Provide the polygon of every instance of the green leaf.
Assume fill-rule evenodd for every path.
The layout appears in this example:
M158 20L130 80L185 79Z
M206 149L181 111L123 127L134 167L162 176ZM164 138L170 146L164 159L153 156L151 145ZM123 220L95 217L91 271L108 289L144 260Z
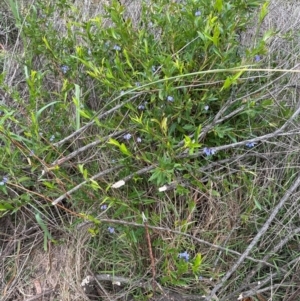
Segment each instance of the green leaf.
M37 213L36 212L35 217L37 221L37 222L44 232L44 251L47 251L47 242L48 240L52 240L52 237L46 225L42 219L39 213Z
M46 105L36 112L36 119L37 121L39 117L44 110L51 106L52 106L57 103L59 103L62 101L54 101Z
M110 138L108 142L108 144L110 144L120 147L120 143L116 140L112 138Z
M223 0L216 0L214 8L218 10L218 12L222 12L221 11L223 7Z
M267 107L273 105L273 100L271 99L266 99L261 102L262 107L266 108Z
M222 88L221 87L221 91L228 88L233 84L236 84L238 79L240 78L240 76L247 70L242 70L238 72L233 76L228 76L225 81Z
M122 143L119 148L120 148L120 151L124 154L128 156L132 156L132 153L129 151L124 143Z
M75 128L77 131L80 127L80 118L81 98L81 90L79 85L75 84L74 83L75 89L75 97L72 97L73 101L74 102L76 111L75 116L75 121L76 123Z
M195 132L194 137L195 141L198 141L202 128L202 127L201 123L197 128Z
M218 46L219 42L220 30L219 26L215 26L213 35L212 40L215 46Z
M82 164L78 164L78 168L81 174L83 174L83 166L85 165Z
M13 210L14 208L12 205L6 202L2 202L4 203L0 203L0 211L4 211Z
M112 138L110 138L108 142L110 144L117 146L122 153L128 156L132 156L132 153L129 151L124 143L121 143L121 144L116 140Z
M233 81L231 76L227 77L221 89L221 91L228 88L232 85Z
M80 109L79 112L80 112L80 116L84 117L85 118L90 119L93 117L89 114L90 113L85 110Z
M259 17L259 21L262 22L266 15L267 15L268 11L269 4L270 2L268 1L264 3L260 12Z
M193 272L196 273L198 272L203 260L202 255L199 253L197 253L197 254L194 261L192 268Z
M162 120L160 125L163 133L165 136L167 133L167 122L168 118L166 117L165 116Z
M49 188L52 189L55 187L55 183L52 183L47 181L43 181L43 185L44 185Z
M254 198L255 205L259 210L263 210L262 209L261 205L256 198Z
M274 30L273 29L269 29L271 30L266 31L263 36L263 41L266 42L269 38L274 36L275 34Z
M212 196L219 197L220 197L220 193L219 192L215 190L211 190Z
M88 228L88 232L90 233L92 237L95 237L99 232L99 227L95 227L91 228Z
M189 148L192 142L191 138L190 137L185 135L184 138L184 148Z
M134 70L134 69L130 61L127 50L125 49L124 48L123 53L126 59L126 62L128 65L132 70L133 72Z
M83 176L86 181L88 177L88 173L87 169L84 169L83 172Z
M100 186L99 185L95 180L91 179L90 180L91 183L90 184L92 188L92 189L96 190L100 189Z
M6 185L0 185L0 192L4 193L6 196L8 194L7 191Z

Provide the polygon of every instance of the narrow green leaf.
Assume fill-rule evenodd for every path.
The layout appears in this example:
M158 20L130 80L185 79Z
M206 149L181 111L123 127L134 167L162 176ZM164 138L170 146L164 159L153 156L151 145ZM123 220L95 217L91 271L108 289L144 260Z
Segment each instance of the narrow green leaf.
M112 138L110 138L108 142L110 144L120 147L120 143L116 140Z
M202 263L202 255L199 253L197 253L197 254L194 261L192 268L194 273L198 272L200 267Z
M124 154L128 156L132 156L132 153L129 151L124 143L122 143L119 147L120 151Z
M230 76L228 77L227 77L224 83L222 89L221 87L221 91L228 88L232 85L232 77Z
M192 142L190 137L185 135L184 138L184 148L189 148Z
M55 183L53 183L46 181L41 182L44 183L42 184L51 189L53 189L55 187Z
M87 169L84 169L83 172L83 176L86 181L88 177L88 173Z
M4 202L5 203L0 203L0 211L4 211L13 210L14 208L11 204Z
M90 180L91 183L90 184L93 189L96 190L100 189L100 186L99 185L95 180L91 179Z
M39 117L44 110L51 106L52 106L57 103L59 103L62 101L54 101L46 105L40 109L36 112L36 119L38 120Z
M83 174L83 166L85 165L82 164L78 164L78 168L81 174Z
M124 48L123 53L126 59L126 62L128 65L132 70L133 72L134 70L134 69L130 61L130 59L128 53L126 49L125 50Z
M265 2L263 5L259 15L259 20L261 23L267 14L268 12L268 9L270 2L268 1L269 2Z
M202 127L201 123L197 128L194 135L194 140L197 141L198 141L202 128Z
M37 222L44 232L44 250L47 251L48 247L47 249L47 244L48 240L52 240L52 237L46 225L42 219L39 213L37 213L36 212L35 217L37 221Z
M260 210L262 210L261 204L258 202L256 198L254 198L254 200L256 207Z
M80 117L81 99L81 90L79 85L75 84L74 83L75 89L75 97L73 97L73 101L75 104L76 113L75 116L75 128L77 131L80 127Z
M221 11L223 7L223 0L216 0L215 5L215 9L219 10L218 11L218 12L222 12Z

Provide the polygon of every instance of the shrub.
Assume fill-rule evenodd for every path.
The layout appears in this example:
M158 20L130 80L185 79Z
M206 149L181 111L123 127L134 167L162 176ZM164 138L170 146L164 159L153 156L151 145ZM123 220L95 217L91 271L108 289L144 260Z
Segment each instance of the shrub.
M67 1L59 0L50 5L37 0L21 19L24 56L20 61L23 67L25 80L22 87L7 85L4 71L1 77L1 88L12 101L1 104L1 168L3 175L0 187L2 196L1 211L16 212L26 206L32 207L34 212L41 212L46 216L54 204L59 204L80 220L87 219L95 225L88 230L95 239L102 235L114 251L107 256L116 271L129 274L129 270L123 267L128 263L137 267L139 274L146 273L150 263L141 259L148 257L154 269L154 258L160 258L157 265L158 277L163 284L184 285L192 283L201 276L218 278L233 260L228 256L218 271L212 268L217 256L216 251L211 257L202 255L207 251L201 243L191 242L191 235L203 226L208 230L203 235L210 245L214 243L213 232L218 231L230 232L228 211L224 222L220 217L233 203L220 201L233 191L237 191L235 204L238 208L235 217L247 223L251 212L261 208L260 201L252 199L248 189L257 178L251 168L257 164L256 152L263 148L263 141L281 134L294 110L284 102L275 103L267 92L273 79L264 68L268 42L273 35L271 31L257 37L253 45L243 45L241 38L259 8L258 27L267 13L267 5L254 1L231 0L170 2L163 0L142 3L141 15L134 22L127 16L125 8L117 0L105 8L105 13L83 21L80 10ZM176 232L154 235L149 240L145 233L147 224L142 217L145 213L153 227L175 228L187 236L178 236ZM111 223L124 220L116 226L100 224L98 215L113 218L103 221ZM141 223L142 227L132 228L132 221ZM244 199L251 199L251 205L242 203ZM97 242L92 240L91 245L99 249ZM97 268L104 269L105 262L101 262ZM203 210L211 218L201 215ZM128 257L121 255L119 251L124 251ZM141 249L146 244L150 250ZM59 14L60 22L55 22ZM150 253L151 245L155 251Z

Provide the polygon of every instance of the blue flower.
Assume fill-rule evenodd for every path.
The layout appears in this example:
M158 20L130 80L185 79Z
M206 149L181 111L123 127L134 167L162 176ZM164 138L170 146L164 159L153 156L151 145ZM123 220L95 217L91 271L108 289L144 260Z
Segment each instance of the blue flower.
M125 140L130 140L132 136L130 133L125 134L123 137Z
M8 180L8 177L7 176L3 176L2 181L0 181L0 186L2 186L6 184Z
M137 139L138 144L139 143L143 142L142 141L142 140L139 136Z
M109 225L108 229L109 233L113 234L115 231L114 227L110 227Z
M190 256L187 252L186 250L185 252L181 253L179 253L178 257L184 259L186 261L188 261Z
M108 206L105 204L104 204L100 206L101 211L102 210L106 210Z
M205 107L204 105L204 110L207 111L209 110L209 106L207 104Z
M214 155L216 151L215 150L215 149L205 147L203 150L203 153L207 156Z
M255 62L259 62L261 59L262 58L258 55L254 55L256 56L254 58Z
M55 138L55 135L52 135L49 140L50 140L51 143Z
M171 96L167 96L167 101L170 102L174 102L174 98Z
M156 72L156 66L152 66L151 69L153 73Z
M256 143L254 142L249 142L245 144L246 146L246 147L250 148L254 147Z
M145 109L145 105L142 105L142 104L138 106L139 111L140 110L144 110Z
M60 68L64 75L65 74L69 71L70 68L68 66L64 65L63 64Z
M122 48L118 45L114 45L113 50L120 51L121 49Z
M201 16L201 10L200 12L199 10L195 12L195 15L196 17Z

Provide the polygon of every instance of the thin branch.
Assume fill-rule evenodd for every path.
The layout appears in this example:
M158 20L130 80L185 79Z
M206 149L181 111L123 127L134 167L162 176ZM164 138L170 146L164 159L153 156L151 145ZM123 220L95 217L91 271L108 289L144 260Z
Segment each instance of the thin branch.
M271 138L273 138L277 136L283 136L299 134L299 130L295 131L296 132L292 131L289 133L281 133L276 130L275 132L261 136L251 139L238 142L213 148L216 152L222 150L224 150L237 147L238 146L245 146L246 143L255 142L253 143L258 142L265 141ZM118 188L122 186L135 175L140 175L148 172L152 170L157 167L157 164L154 164L147 167L133 173L125 177L112 185L113 188ZM174 159L193 158L195 158L203 156L203 149L201 149L201 150L193 154L189 154L185 152L182 153L174 157ZM231 160L229 159L224 159L227 160ZM215 163L218 164L218 162Z
M293 236L294 236L300 232L300 227L293 230L293 231L282 240L271 250L264 256L262 260L265 261L269 260L269 259L272 255L277 253L277 251L281 249L285 244L293 238ZM260 264L256 266L255 269L250 272L246 280L246 282L250 281L251 278L261 269L262 265L260 265Z
M298 296L299 298L300 293L300 289L299 284L297 289L294 293L293 292L291 296L289 296L289 298L285 301L292 301L297 300Z
M100 172L89 179L82 182L76 186L53 201L52 200L52 205L56 205L57 204L67 197L71 195L71 194L80 189L80 188L91 180L95 180L103 176L123 167L124 166L120 165L115 167L114 167Z
M136 88L134 88L115 98L114 101L137 90L156 84L163 82L172 80L176 80L180 78L191 77L198 75L205 74L223 73L226 72L230 73L234 73L242 71L247 72L268 72L291 73L300 73L300 70L286 69L268 69L270 68L265 69L261 68L253 69L249 69L252 65L245 65L247 66L242 66L238 68L221 69L217 69L201 71L194 72L161 79L148 83ZM95 118L99 119L115 111L121 107L126 103L131 101L133 99L139 95L136 95L126 101L122 102L122 103L101 115L97 115L88 123L84 126L63 139L53 145L57 147L61 145L72 138L76 136L85 130L90 126L95 123Z
M104 287L100 282L98 278L90 269L89 267L88 269L90 274L91 273L93 275L92 278L96 283L102 291L106 296L106 298L110 301L114 301L114 299L110 297L109 293L107 291ZM109 276L108 274L107 276ZM100 295L102 295L101 293Z
M219 301L222 301L231 300L231 299L236 297L239 293L244 291L248 288L250 287L252 290L254 286L256 290L257 290L267 284L272 280L273 280L279 276L281 276L282 274L280 275L281 271L277 270L279 269L277 267L276 271L268 275L269 276L259 282L259 284L257 284L257 280L255 283L246 283L248 284L242 286L238 289L228 295L224 297ZM289 262L282 267L280 268L288 271L292 271L291 270L290 266L295 263L296 264L300 259L300 257L298 257L293 260Z
M50 165L54 166L61 165L66 162L70 160L78 155L83 152L93 147L105 142L109 139L113 137L116 137L121 135L126 132L124 131L126 130L121 130L123 131L119 131L97 140L80 148L76 150L64 157L55 161Z
M125 277L107 274L98 274L94 276L88 276L84 279L88 279L87 283L90 283L96 280L101 281L109 281L113 284L121 285L125 285L130 284L130 286L134 288L138 287L143 288L147 290L151 290L151 286L148 282L144 281L134 280ZM197 301L204 301L205 296L201 296L198 294L193 295L191 294L183 294L174 292L167 288L163 287L161 287L163 295L162 294L163 299L158 299L161 300L176 300Z
M131 179L136 175L140 175L148 172L152 170L157 167L157 164L153 164L153 165L148 166L137 171L125 177L121 180L120 180L112 185L113 188L118 188L124 185L125 185L126 182Z
M273 284L269 287L264 288L260 289L253 289L243 293L240 296L237 300L245 300L248 298L246 297L251 297L255 295L260 294L264 292L271 291L277 288L282 288L280 287L285 286L287 287L292 285L289 283L283 283L281 284ZM228 300L227 298L226 300Z
M139 93L137 94L125 101L124 101L118 105L111 109L100 115L98 114L94 117L92 119L92 121L91 121L84 126L74 132L68 136L61 140L56 143L53 144L54 147L57 147L64 144L66 142L72 138L78 135L84 131L89 127L95 123L95 120L96 118L100 120L104 118L108 115L116 111L122 107L129 102L133 100L139 96L141 94ZM128 94L130 94L129 93L129 91L115 98L114 99L113 101L117 100L122 97ZM131 92L135 90L136 89L134 89L130 91Z
M256 235L244 252L237 261L221 280L213 289L207 299L207 300L211 300L212 296L216 294L218 291L225 283L237 269L241 263L245 260L253 248L258 242L262 236L268 229L270 225L276 216L278 212L283 206L293 192L299 187L300 183L300 176L298 176L296 180L295 180L293 184L286 192L272 212L269 217L265 223Z
M267 277L261 281L255 283L259 283L256 286L252 284L249 285L249 287L253 286L252 287L248 292L248 294L251 292L253 295L253 292L259 291L260 288L273 281L275 280L273 279L281 278L282 276L278 270L276 270L276 272L269 274L268 277ZM299 256L285 265L284 268L289 272L285 273L285 276L283 277L286 277L287 273L291 273L292 268L289 266L294 265L295 265L299 262L300 258L300 256ZM227 297L225 298L223 298L219 301L223 301L228 300ZM233 293L229 295L232 296L236 293L236 292ZM247 292L245 293L246 295L247 293ZM290 282L289 283L290 285Z
M216 125L228 119L244 110L246 106L244 105L227 115L220 119L218 119L223 112L231 105L239 101L266 89L267 87L272 85L282 77L286 76L283 74L271 82L252 92L235 99L234 101L228 100L227 102L220 110L214 118L214 120L209 124L203 128L201 134L200 132L199 141L207 134L207 132L210 130ZM184 145L184 141L180 141L176 147L179 147ZM191 138L195 137L194 136L194 133L188 136ZM298 65L294 67L296 68Z
M272 133L271 133L261 136L251 139L249 139L242 141L213 148L216 152L219 151L228 149L233 148L239 146L245 146L245 144L253 142L255 143L259 142L263 142L271 138L275 138L277 136L285 136L299 134L300 130L287 132L288 133L282 133L280 129ZM175 157L176 158L195 158L200 156L203 155L203 149L199 150L201 151L195 153L191 155L189 154L183 153Z

